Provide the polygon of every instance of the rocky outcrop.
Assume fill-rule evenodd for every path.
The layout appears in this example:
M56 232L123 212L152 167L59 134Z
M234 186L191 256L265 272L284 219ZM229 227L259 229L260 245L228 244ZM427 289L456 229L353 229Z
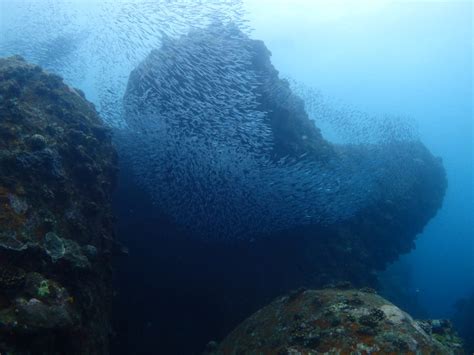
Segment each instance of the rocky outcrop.
M209 342L206 354L318 354L322 353L335 354L365 354L378 353L411 354L417 353L428 354L463 354L462 345L448 321L418 321L369 289L345 289L330 288L319 290L298 290L277 299L251 316L232 331L220 344Z
M415 239L442 204L447 181L441 160L433 156L421 142L390 137L379 144L337 145L326 141L318 129L318 117L308 117L302 100L293 93L288 82L282 80L270 60L270 54L263 42L250 39L235 27L214 27L195 31L177 40L165 39L162 47L153 51L131 72L124 100L124 116L128 126L122 133L123 183L119 185L120 196L126 196L126 203L118 207L121 240L131 246L130 263L123 271L123 286L135 290L124 297L122 304L131 297L148 304L143 314L130 309L128 321L138 325L153 311L165 318L167 335L159 339L171 352L186 347L182 352L194 352L202 344L204 331L221 338L242 319L278 295L299 287L318 288L330 283L349 280L357 287L378 285L375 272L413 248ZM190 331L186 345L181 342L181 318L161 310L179 309L189 301L202 300L198 307L189 307L185 313L201 331ZM136 247L138 234L151 245L146 249ZM135 274L147 269L145 281L136 280ZM151 325L154 334L163 334L162 329ZM174 270L167 276L153 270ZM204 312L208 328L200 326ZM139 294L155 295L144 300Z
M29 64L20 57L0 58L0 352L11 354L102 354L108 352L109 324L109 304L111 293L111 281L110 258L116 247L113 239L112 216L110 207L116 172L116 153L112 146L110 132L101 122L93 105L86 100L83 93L64 84L60 77L43 71L40 67Z
M131 72L124 100L124 116L128 126L121 134L122 182L119 187L119 196L128 196L118 206L120 239L131 247L129 264L123 271L122 287L135 290L124 296L118 307L123 312L131 297L138 303L147 302L143 314L130 309L128 320L138 326L154 311L167 325L165 330L151 324L147 331L163 335L160 342L166 351L194 352L206 340L205 333L221 338L240 321L278 295L299 287L318 288L330 283L349 280L357 287L377 285L375 273L414 247L414 240L441 205L446 187L446 178L442 162L431 154L420 141L394 138L376 144L338 145L327 142L317 127L319 117L308 118L303 102L280 77L270 60L270 53L263 42L252 40L233 26L216 26L194 31L176 40L167 39ZM181 309L187 303L185 314L200 332L188 331L186 345L181 340L182 323L175 313L162 310ZM142 235L149 248L137 248L137 235ZM143 281L137 280L136 273L147 270ZM203 312L206 316L207 327L200 327ZM155 270L174 270L169 275ZM145 299L140 294L156 295Z
M167 39L161 48L153 51L130 75L127 90L124 97L125 117L131 131L139 135L129 139L138 143L126 152L140 184L147 188L153 200L179 224L187 224L190 235L197 236L204 221L210 221L203 229L204 238L233 240L252 239L267 245L280 238L297 247L298 261L305 270L314 270L318 287L338 279L362 283L370 282L372 271L381 269L412 249L416 237L441 206L447 184L445 173L441 160L433 156L421 142L392 136L378 144L336 145L325 140L316 126L318 117L311 120L306 113L303 101L292 92L287 81L280 79L270 60L270 53L261 41L252 40L231 25L195 31L175 41ZM268 141L268 145L258 145L259 140Z

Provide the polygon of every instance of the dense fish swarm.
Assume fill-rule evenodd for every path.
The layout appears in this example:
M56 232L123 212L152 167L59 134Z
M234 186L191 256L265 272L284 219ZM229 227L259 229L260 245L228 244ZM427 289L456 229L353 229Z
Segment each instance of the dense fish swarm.
M401 144L400 141L414 141L414 136L396 121L380 120L377 125L367 115L331 108L310 91L295 83L291 85L306 101L293 94L288 83L279 78L269 59L270 54L261 42L251 41L242 0L196 2L163 0L151 2L131 1L76 3L24 1L18 4L6 3L3 8L12 15L1 27L0 54L19 54L63 76L75 86L84 88L87 95L97 106L102 118L111 126L120 128L116 139L123 157L129 157L139 182L149 191L155 201L180 225L196 234L225 239L269 233L299 225L328 224L347 219L375 201L402 196L412 185L424 163L422 159L413 159L413 153L421 148L416 144ZM358 146L333 146L323 139L308 117L304 107L318 123L327 123L351 138L344 141ZM123 106L121 101L126 89L128 74L134 69L135 76L129 82Z
M269 54L262 43L251 40L235 26L214 24L207 29L194 31L178 40L164 42L161 48L153 51L131 74L125 98L125 119L128 124L128 136L122 135L123 154L128 155L138 180L150 191L155 201L182 226L197 234L215 238L229 239L269 234L276 231L309 224L329 224L347 219L381 197L394 198L405 192L413 183L411 177L417 176L417 164L411 157L418 145L401 143L396 138L377 145L331 146L319 137L311 138L328 148L322 157L316 158L310 149L299 155L278 156L275 148L282 139L298 145L292 139L299 118L290 116L286 136L275 138L276 127L284 119L271 110L282 107L289 112L297 112L293 106L297 100L269 62ZM280 106L267 104L271 100L278 101ZM401 168L411 166L408 172Z
M242 0L208 0L204 1L170 0L143 1L139 0L98 1L76 2L57 0L26 0L21 2L9 1L2 3L2 13L9 14L0 20L0 56L20 55L46 69L62 76L69 83L74 86L84 88L87 95L97 106L102 118L108 123L115 126L120 124L120 103L130 71L148 54L150 50L159 46L165 37L176 38L192 29L205 27L215 21L236 23L243 31L250 31L245 18Z
M418 134L417 127L414 121L408 117L385 114L380 116L367 114L367 113L354 108L329 99L323 95L320 91L313 87L306 85L291 78L287 78L293 91L304 100L306 109L310 117L317 118L319 128L325 131L332 141L337 141L338 143L351 144L384 143L396 141L413 141L418 140Z

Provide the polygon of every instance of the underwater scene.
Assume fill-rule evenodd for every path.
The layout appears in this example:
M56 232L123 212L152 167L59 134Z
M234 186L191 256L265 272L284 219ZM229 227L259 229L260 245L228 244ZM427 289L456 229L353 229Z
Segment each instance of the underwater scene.
M0 0L0 355L151 354L182 355L439 354L474 354L474 255L473 38L473 1L410 0Z

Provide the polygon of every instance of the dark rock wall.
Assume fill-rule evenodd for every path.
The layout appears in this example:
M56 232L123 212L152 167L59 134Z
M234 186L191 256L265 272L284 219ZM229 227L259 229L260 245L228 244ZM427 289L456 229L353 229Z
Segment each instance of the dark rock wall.
M111 133L102 124L93 105L86 101L82 93L64 84L60 77L45 72L39 67L28 64L20 57L0 58L0 352L12 354L103 354L108 352L111 281L110 258L116 247L113 240L113 220L111 212L111 196L116 176L116 154L111 142Z
M308 154L314 159L319 160L323 160L328 158L334 154L333 147L326 141L323 138L320 131L306 113L303 100L292 92L288 82L279 78L279 73L271 63L271 52L268 50L263 41L253 40L248 42L252 53L252 69L256 71L262 80L262 85L258 89L257 95L260 96L258 108L262 111L268 113L267 119L271 127L274 139L274 156L277 158L288 156L298 156L304 154Z

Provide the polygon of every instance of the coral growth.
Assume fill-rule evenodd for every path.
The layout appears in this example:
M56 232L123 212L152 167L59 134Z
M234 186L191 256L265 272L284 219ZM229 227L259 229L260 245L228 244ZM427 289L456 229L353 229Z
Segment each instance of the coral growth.
M108 347L109 326L108 301L110 297L110 256L116 247L113 238L110 203L116 170L116 156L108 131L102 124L92 104L86 101L81 93L63 83L61 78L26 62L20 57L0 58L0 353L44 353L93 354L106 352Z
M354 289L344 290L329 288L320 290L299 290L287 296L281 297L257 312L242 323L217 346L211 343L207 350L207 354L317 354L321 353L338 354L374 354L379 353L408 354L462 354L461 343L454 333L448 321L417 321L397 307L376 294Z

